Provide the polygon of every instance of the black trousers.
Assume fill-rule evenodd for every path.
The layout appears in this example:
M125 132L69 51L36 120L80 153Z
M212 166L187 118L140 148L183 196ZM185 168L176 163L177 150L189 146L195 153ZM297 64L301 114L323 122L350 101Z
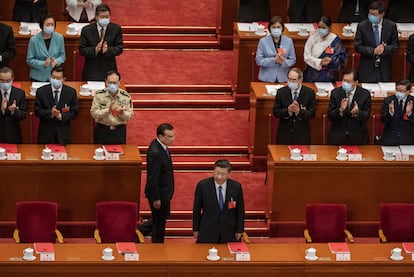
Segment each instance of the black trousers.
M149 204L151 209L152 217L152 240L151 238L152 243L162 243L164 242L165 232L165 227L167 218L170 216L170 201L165 201L161 200L161 206L159 210L156 210L153 206L153 201L149 200Z
M94 129L94 143L97 144L102 144L106 145L113 144L126 144L126 125L119 125L112 128L109 126L97 123Z

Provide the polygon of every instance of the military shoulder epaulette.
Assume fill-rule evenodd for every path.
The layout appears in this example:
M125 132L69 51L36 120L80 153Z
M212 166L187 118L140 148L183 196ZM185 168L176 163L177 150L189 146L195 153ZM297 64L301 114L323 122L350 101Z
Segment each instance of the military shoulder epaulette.
M108 91L105 89L101 90L96 91L96 94L104 93Z
M119 92L123 95L129 97L130 95L125 91L120 89Z

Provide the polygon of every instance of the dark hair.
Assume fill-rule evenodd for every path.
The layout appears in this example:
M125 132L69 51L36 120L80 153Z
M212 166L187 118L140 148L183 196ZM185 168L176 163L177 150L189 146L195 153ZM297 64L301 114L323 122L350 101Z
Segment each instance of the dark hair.
M114 74L118 76L119 80L121 80L121 76L119 72L115 70L111 70L107 72L105 78L105 80L107 80L109 76Z
M344 75L354 74L353 75L353 81L357 81L358 79L358 75L357 71L356 71L352 69L346 69L343 74Z
M292 71L297 73L298 75L298 79L303 79L303 73L301 69L297 67L293 67L289 69L288 74Z
M102 12L106 12L108 11L111 15L111 11L108 5L105 4L101 4L96 7L95 16L100 16L98 15Z
M41 19L39 23L40 30L41 29L43 30L44 23L47 19L52 18L54 22L55 26L56 24L56 20L52 14L46 14L48 15L44 15Z
M284 30L284 24L283 19L279 16L276 16L272 17L269 21L268 28L270 32L270 30L271 26L276 23L280 23L282 26L282 33Z
M326 16L322 16L319 21L320 22L325 23L323 24L327 25L330 29L332 25L332 22L330 18L331 17Z
M231 171L231 163L227 160L225 159L221 159L223 160L217 160L214 164L214 168L219 167L219 168L228 169L228 173L229 172Z
M166 130L173 130L174 128L171 124L167 123L163 123L158 126L156 131L157 137L160 135L164 135Z
M14 78L14 73L12 69L8 67L0 67L0 73L11 73L13 80Z
M404 79L399 81L398 81L396 85L397 86L401 85L404 86L405 86L406 90L409 91L411 90L411 84L409 80Z
M383 3L381 2L372 2L369 6L369 10L379 10L377 11L381 14L384 13L385 9Z
M51 71L51 73L56 72L62 72L64 78L65 76L65 68L64 70L63 66L58 65L54 67L53 67Z

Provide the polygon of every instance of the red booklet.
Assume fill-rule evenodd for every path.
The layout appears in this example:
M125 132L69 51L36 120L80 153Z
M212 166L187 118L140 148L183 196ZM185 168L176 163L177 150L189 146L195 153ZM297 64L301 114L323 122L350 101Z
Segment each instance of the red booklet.
M348 247L347 243L343 242L330 242L332 243L328 243L329 248L331 252L332 253L350 253L349 247Z
M403 242L402 245L404 249L407 253L414 253L414 242Z
M63 145L55 144L46 144L45 147L51 149L52 153L66 153L65 147Z
M358 146L354 145L341 145L340 148L343 148L347 150L347 154L360 154L360 152Z
M54 253L54 247L53 243L36 243L38 242L34 243L34 248L37 254L42 253Z
M288 147L290 151L296 148L300 149L301 150L301 154L309 154L309 150L307 146L305 145L289 145Z
M342 81L337 81L335 82L336 86L337 87L341 87L342 85Z
M244 253L249 253L249 251L247 245L243 242L229 242L227 243L229 251L231 254Z
M111 153L115 153L122 154L124 153L121 145L103 145L104 152L105 151Z
M17 88L20 88L21 90L21 83L19 82L13 82L13 84L12 85Z
M9 153L18 153L17 146L16 144L0 144L0 147L4 149L5 149L7 155L8 152Z
M122 254L125 253L137 253L137 251L136 244L132 242L116 242L117 251Z

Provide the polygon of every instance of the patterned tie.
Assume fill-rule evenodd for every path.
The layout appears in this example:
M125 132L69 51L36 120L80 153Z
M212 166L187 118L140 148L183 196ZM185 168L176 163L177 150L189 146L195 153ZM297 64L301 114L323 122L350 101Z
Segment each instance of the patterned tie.
M8 93L9 92L5 91L3 93L3 99L7 99Z
M293 101L296 101L298 97L298 92L296 91L294 91L294 94Z
M350 108L352 103L352 98L351 100L352 92L347 92L348 104L348 108Z
M380 43L379 33L379 29L378 25L374 25L374 34L376 46L378 46Z
M104 35L105 29L102 27L101 26L100 33L100 39L103 40L104 38L104 37L105 33Z
M168 157L171 158L170 155L170 153L168 147L166 147L165 151Z
M217 188L219 188L219 204L220 210L223 210L224 206L224 199L222 191L222 187L221 185Z
M59 92L60 91L56 90L54 92L54 97L55 105L57 105L59 100Z

